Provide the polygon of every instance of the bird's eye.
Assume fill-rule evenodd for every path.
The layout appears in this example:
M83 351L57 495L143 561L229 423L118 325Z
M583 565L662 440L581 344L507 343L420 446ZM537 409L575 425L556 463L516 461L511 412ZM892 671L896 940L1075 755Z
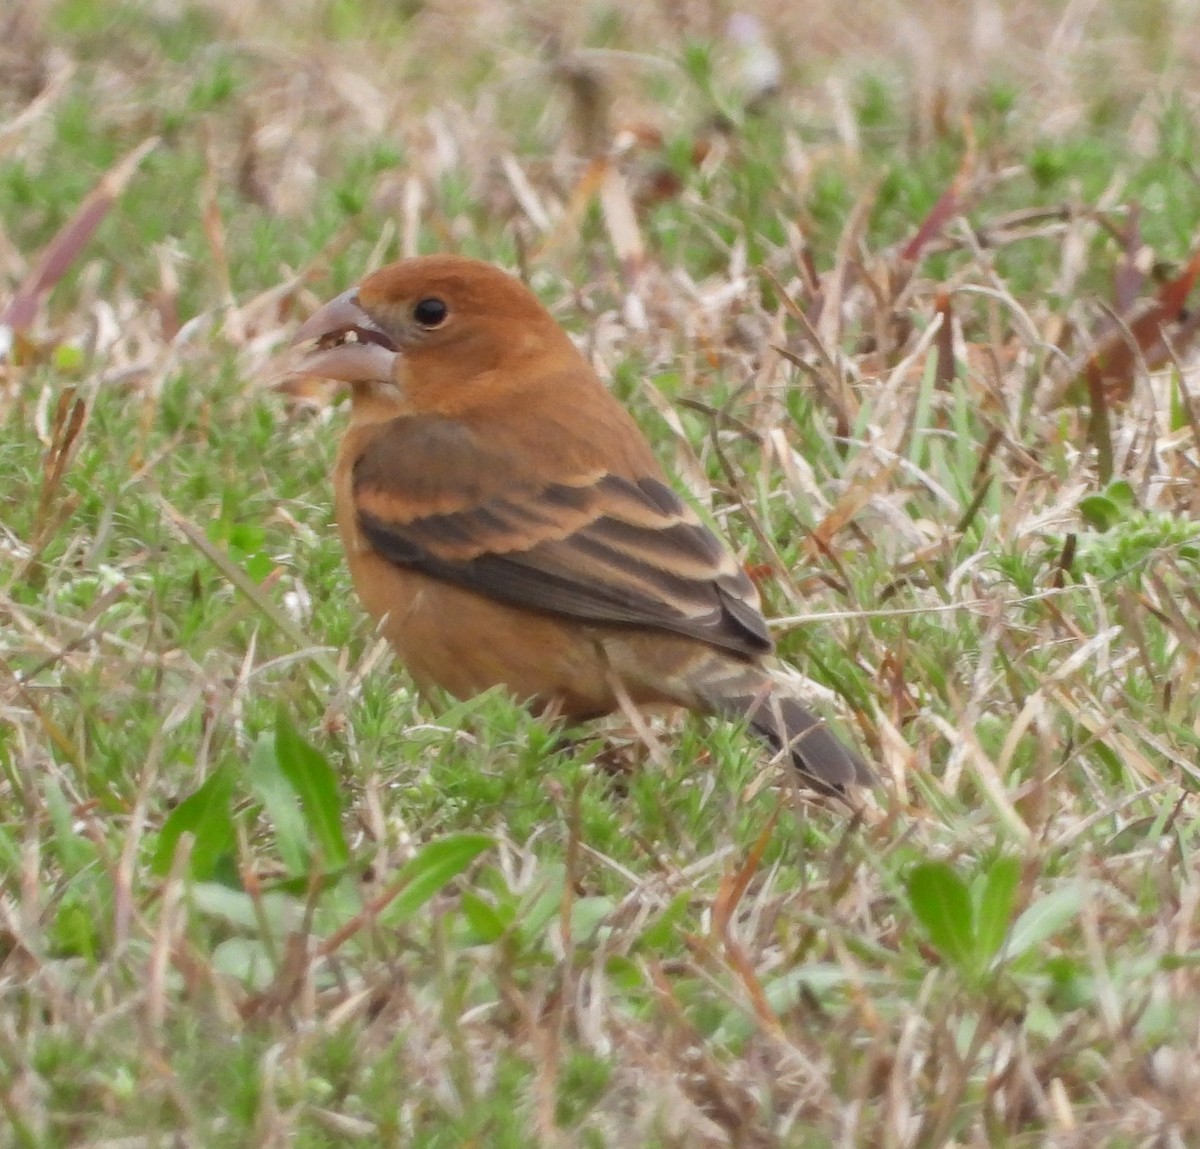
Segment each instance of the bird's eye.
M417 302L413 309L413 316L416 322L423 327L431 329L440 326L448 316L448 308L444 301L435 297L428 297Z

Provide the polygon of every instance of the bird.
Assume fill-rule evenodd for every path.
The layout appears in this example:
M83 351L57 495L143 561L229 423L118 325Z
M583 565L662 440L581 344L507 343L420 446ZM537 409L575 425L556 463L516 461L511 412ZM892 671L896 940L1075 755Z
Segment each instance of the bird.
M790 756L805 785L839 798L874 779L864 760L807 708L781 678L756 586L730 550L673 489L639 426L530 288L491 263L451 254L408 257L374 271L304 320L291 341L289 377L320 377L350 389L350 414L332 472L336 520L355 591L423 695L437 687L462 700L499 686L538 712L575 724L629 708L667 705L746 724L776 752Z

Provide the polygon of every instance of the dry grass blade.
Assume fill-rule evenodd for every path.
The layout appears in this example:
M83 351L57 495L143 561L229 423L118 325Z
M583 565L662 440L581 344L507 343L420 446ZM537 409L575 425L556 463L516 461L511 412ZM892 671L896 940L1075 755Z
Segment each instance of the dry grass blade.
M951 297L948 291L939 291L935 299L935 309L941 320L935 344L935 368L934 381L939 388L945 389L953 383L956 373L954 345L954 318Z
M1152 371L1168 362L1173 348L1180 353L1188 347L1200 327L1195 314L1185 314L1186 305L1200 272L1200 248L1196 248L1181 272L1160 287L1154 299L1137 306L1131 314L1113 317L1106 331L1100 335L1086 359L1080 372L1089 389L1095 411L1097 394L1101 395L1100 407L1105 408L1108 402L1122 402L1130 397L1139 364Z
M59 394L50 431L50 442L43 455L41 487L34 514L32 535L27 558L15 577L14 582L37 581L42 555L58 531L74 511L77 501L73 496L60 497L67 469L78 448L82 431L87 421L88 407L73 387L67 387Z
M838 239L833 266L820 280L819 312L813 322L821 343L828 348L840 345L845 320L844 305L851 290L854 274L859 264L859 250L877 199L879 187L876 181L865 188L855 202ZM844 381L844 374L839 372L834 381L842 391L840 398L844 409L853 410L852 397Z
M1112 478L1114 470L1112 432L1109 414L1108 391L1097 374L1089 372L1086 379L1090 403L1089 408L1088 438L1096 449L1097 461L1097 477L1101 485L1107 484ZM1133 359L1131 355L1128 362L1132 365Z
M980 455L972 481L974 492L971 499L954 528L954 532L959 535L965 534L978 514L988 494L994 477L989 473L994 454L1005 436L998 429L991 432Z
M778 3L598 5L298 3L259 0L27 0L0 15L0 425L0 1127L0 1144L39 1146L516 1145L768 1149L773 1146L1200 1145L1197 758L1200 734L1200 408L1196 408L1200 193L1194 75L1200 35L1189 6L982 0L970 5ZM386 260L436 250L517 266L649 436L656 456L754 573L780 645L819 714L852 720L889 790L852 817L792 793L740 729L635 710L567 737L504 697L423 700L354 601L332 522L328 476L345 418L302 377L268 388L294 320ZM917 873L938 874L957 921L935 937ZM336 839L350 855L334 872L312 868Z
M602 214L615 252L619 261L627 287L631 289L641 271L645 255L645 248L637 221L636 213L626 179L615 165L609 164L601 182L599 191Z
M35 551L38 543L54 528L49 521L50 510L60 491L68 465L77 448L80 434L86 421L87 405L73 387L67 387L58 396L51 432L51 441L43 460L43 480L34 519Z
M218 200L219 179L213 141L210 136L205 142L206 171L203 186L201 218L212 261L212 265L220 283L225 305L225 321L229 329L228 335L236 343L242 343L245 335L241 322L241 315L234 298L227 248L225 229Z
M1200 248L1196 249L1180 274L1163 284L1153 300L1136 307L1129 314L1114 314L1084 362L1080 375L1087 387L1090 406L1089 436L1097 451L1097 466L1101 484L1111 480L1114 466L1110 406L1130 399L1137 369L1156 369L1187 348L1200 329L1200 315L1185 313L1186 303L1200 273ZM1117 305L1132 292L1144 274L1141 268L1150 253L1141 245L1135 212L1126 228L1126 253L1117 272Z
M842 378L844 373L826 345L822 335L810 318L774 275L767 271L766 277L777 293L787 313L798 323L804 336L815 351L823 371L818 377L824 382L819 393L829 405L837 421L838 435L846 436L858 412L858 403ZM809 364L788 347L776 346L771 349L802 370L811 370ZM824 306L824 296L817 295L820 306Z
M734 916L755 874L770 843L780 811L778 806L772 813L742 865L735 873L724 875L712 909L713 930L721 940L726 959L746 991L759 1024L767 1031L779 1037L784 1035L778 1018L772 1009L761 981L754 969L754 963L733 933L731 927Z
M859 478L839 499L819 523L814 526L805 542L806 548L811 555L831 556L834 540L845 528L849 526L874 497L889 487L898 466L898 461L892 460L865 478Z
M0 658L0 663L8 674L15 691L27 709L34 715L49 741L66 760L78 768L82 763L82 757L78 747L70 738L61 726L39 702L36 696L26 685L23 677L6 659Z
M35 320L42 301L59 281L83 249L116 200L122 193L144 158L158 145L158 137L151 137L140 144L103 175L95 188L89 193L72 218L58 233L43 252L32 272L20 285L0 317L0 325L19 335L29 330Z
M532 261L540 262L571 239L576 234L589 208L602 189L613 162L606 156L599 156L589 161L571 191L562 213L531 254Z
M1122 251L1114 269L1114 298L1118 314L1127 315L1134 307L1144 287L1153 257L1153 251L1143 243L1140 225L1141 217L1139 204L1131 204L1121 233Z
M36 97L21 111L0 126L0 157L11 151L36 122L46 116L63 96L75 71L72 61L63 61ZM0 28L0 36L8 29Z
M907 263L916 263L921 257L928 245L941 234L952 219L964 210L977 162L977 153L974 129L970 119L963 121L967 147L958 170L950 184L938 199L913 236L900 251L901 259Z
M722 878L719 891L713 905L713 929L727 943L730 939L730 925L734 915L762 861L763 856L770 842L780 811L776 808L763 828L742 865L733 874L727 874Z

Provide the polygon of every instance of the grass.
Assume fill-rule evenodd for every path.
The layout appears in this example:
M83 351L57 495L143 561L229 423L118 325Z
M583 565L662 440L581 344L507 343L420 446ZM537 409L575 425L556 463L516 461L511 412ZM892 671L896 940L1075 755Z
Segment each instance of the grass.
M1200 1139L1197 818L1197 428L1189 317L1161 303L1172 282L1186 296L1200 216L1195 107L1185 81L1200 40L1170 5L980 5L975 17L757 4L783 86L757 100L722 8L588 8L562 18L498 0L467 8L429 4L147 4L41 0L0 19L0 306L106 173L146 140L156 140L0 364L0 1145L57 1146L1062 1146L1188 1145ZM328 473L343 412L324 395L286 397L264 386L267 361L301 315L385 258L452 249L520 268L645 426L666 465L746 557L779 624L780 649L877 765L883 783L857 818L809 799L739 731L690 720L654 724L648 741L616 722L561 735L498 695L432 706L416 699L354 602L332 527ZM588 194L589 139L623 146L608 178L633 207L633 227Z

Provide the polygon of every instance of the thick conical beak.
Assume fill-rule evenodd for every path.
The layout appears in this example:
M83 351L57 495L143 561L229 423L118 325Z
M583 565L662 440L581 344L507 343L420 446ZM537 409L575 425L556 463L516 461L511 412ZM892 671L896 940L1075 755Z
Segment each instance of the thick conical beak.
M307 343L316 342L312 349L291 362L286 373L288 377L311 376L349 383L391 380L399 351L392 341L359 305L357 288L343 293L323 306L303 323L292 339L291 346L294 350Z

